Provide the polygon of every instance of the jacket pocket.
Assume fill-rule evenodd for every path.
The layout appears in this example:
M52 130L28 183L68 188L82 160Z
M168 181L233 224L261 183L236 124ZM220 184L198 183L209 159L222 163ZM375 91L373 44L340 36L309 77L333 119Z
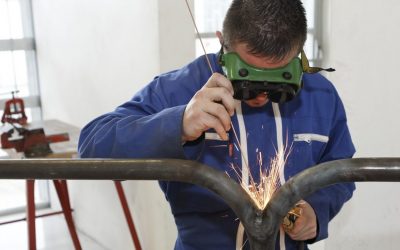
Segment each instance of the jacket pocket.
M298 133L293 135L293 143L291 149L291 154L289 154L287 167L286 178L289 178L306 169L315 165L319 163L321 157L326 147L330 137L315 133Z
M326 143L329 141L329 137L324 135L309 133L304 133L300 134L293 134L293 141L296 142L304 142L311 143L312 141L316 141L324 143Z

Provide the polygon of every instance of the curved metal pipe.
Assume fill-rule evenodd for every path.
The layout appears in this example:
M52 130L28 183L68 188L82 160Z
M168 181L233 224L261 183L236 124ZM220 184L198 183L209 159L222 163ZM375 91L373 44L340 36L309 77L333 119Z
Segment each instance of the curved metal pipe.
M178 181L190 183L207 188L221 197L232 209L241 221L249 221L256 209L260 213L253 201L237 182L232 179L225 173L198 162L178 159L25 159L19 160L0 160L0 179L58 179L81 180L151 180Z
M358 158L354 159L346 159L333 161L320 164L306 170L293 177L277 191L263 212L262 220L266 222L256 229L258 234L247 233L252 236L253 249L266 249L271 250L275 249L275 245L276 239L282 219L297 202L318 190L333 184L344 182L400 182L400 158Z
M160 180L189 182L209 189L222 197L225 201L234 211L244 225L252 250L275 250L275 242L282 219L297 201L324 187L341 182L366 181L400 181L400 158L359 158L333 161L321 164L306 170L291 179L279 189L264 211L258 210L253 201L239 185L224 173L197 162L182 160L166 159L150 160L78 159L40 159L18 160L0 160L0 179L74 179L97 180Z

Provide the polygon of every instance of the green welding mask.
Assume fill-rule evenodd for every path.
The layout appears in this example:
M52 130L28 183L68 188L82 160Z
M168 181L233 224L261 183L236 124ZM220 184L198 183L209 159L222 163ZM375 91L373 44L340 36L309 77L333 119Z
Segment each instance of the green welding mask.
M219 61L222 66L225 75L232 83L234 91L234 98L240 100L247 100L255 98L259 93L266 93L270 101L277 103L283 103L291 100L298 94L301 89L303 72L310 73L315 73L323 70L330 71L334 71L334 69L324 69L316 67L309 67L309 63L303 51L301 53L301 58L296 57L284 67L272 69L259 68L249 65L240 58L238 54L233 52L225 53L224 54L222 48L219 57Z

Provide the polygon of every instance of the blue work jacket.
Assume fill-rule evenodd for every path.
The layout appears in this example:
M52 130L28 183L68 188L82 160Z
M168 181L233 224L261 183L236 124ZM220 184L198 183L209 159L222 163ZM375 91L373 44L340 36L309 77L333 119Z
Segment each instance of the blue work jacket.
M220 140L212 130L206 132L204 136L195 141L182 144L181 137L183 115L187 104L193 96L207 81L211 74L203 56L180 69L158 76L129 100L114 110L95 119L83 128L79 142L79 153L82 158L91 157L114 158L174 158L195 160L225 172L236 178L231 166L241 168L243 164L240 149L229 147L227 142ZM270 102L259 108L251 108L243 102L240 107L245 130L239 128L239 117L235 114L232 118L232 123L240 139L240 133L246 133L248 166L257 181L259 172L260 158L267 168L278 147L278 140L283 141L287 148L291 149L285 166L284 175L285 181L305 169L323 162L352 157L355 151L349 132L343 105L333 85L320 74L303 74L303 88L297 97L290 102L278 105ZM159 182L171 207L178 230L178 236L175 246L176 250L234 250L235 246L239 221L234 213L218 196L203 188L191 184L176 182ZM313 208L317 216L318 228L318 235L315 241L328 237L328 223L339 211L344 203L350 199L355 188L353 183L334 185L320 190L309 196L304 198ZM209 54L212 66L218 72L223 73L215 54ZM286 236L284 241L286 249L297 249L297 243ZM230 142L235 142L231 131L229 137ZM279 239L276 247L279 249Z

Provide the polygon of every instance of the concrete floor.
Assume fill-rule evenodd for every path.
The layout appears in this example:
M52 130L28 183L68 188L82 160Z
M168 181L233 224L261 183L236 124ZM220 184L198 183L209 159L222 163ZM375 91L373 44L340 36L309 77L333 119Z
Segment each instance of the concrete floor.
M36 232L37 250L73 250L74 248L72 241L70 237L66 223L63 215L55 215L36 219ZM27 226L25 221L2 225L0 227L0 250L24 250L28 249L27 232ZM7 209L17 206L23 206L25 203L25 181L5 181L1 180L0 183L0 210ZM84 250L116 250L114 249L108 249L101 245L93 239L78 231L80 243ZM0 222L25 217L25 214L24 214L5 217L0 217ZM310 250L324 250L324 242L321 242L310 246ZM48 212L49 208L44 210L37 211L38 214L42 214ZM41 196L35 193L36 198ZM36 193L39 188L34 188Z
M66 223L62 215L55 215L36 219L36 232L37 250L74 250L73 244L68 231ZM24 250L28 249L27 238L27 229L26 222L24 221L0 226L0 250ZM78 232L82 248L86 250L108 250L83 233ZM1 217L1 221L5 221L5 219Z

